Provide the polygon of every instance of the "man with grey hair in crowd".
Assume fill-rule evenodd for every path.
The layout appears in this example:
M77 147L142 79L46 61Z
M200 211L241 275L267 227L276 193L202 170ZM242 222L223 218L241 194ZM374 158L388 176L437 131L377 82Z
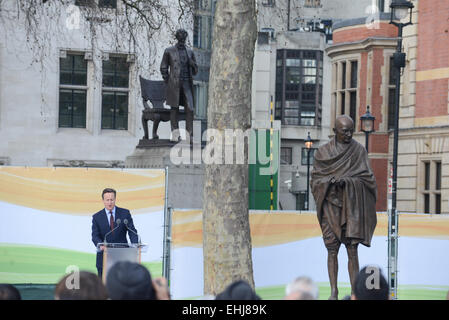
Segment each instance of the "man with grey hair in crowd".
M318 288L311 278L304 276L300 276L286 286L286 295L284 300L318 300L319 292Z

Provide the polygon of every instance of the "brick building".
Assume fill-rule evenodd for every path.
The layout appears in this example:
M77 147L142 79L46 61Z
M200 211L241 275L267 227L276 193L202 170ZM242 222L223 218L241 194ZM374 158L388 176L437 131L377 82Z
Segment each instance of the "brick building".
M449 54L447 50L449 46L449 2L442 0L431 1L425 0L414 0L413 25L404 28L403 50L406 54L406 65L401 76L398 169L398 189L397 200L398 210L408 212L449 213L449 207L447 202L449 186L443 178L448 175L449 163L449 148L448 144L449 128ZM335 25L333 30L334 42L327 50L333 64L331 115L331 125L338 114L347 114L356 119L355 138L364 144L364 135L360 130L360 116L364 114L368 105L376 118L375 127L376 132L370 135L370 157L378 183L378 195L377 210L387 210L387 183L392 161L395 81L392 66L392 56L396 49L397 41L397 28L389 23L389 14L379 14L378 21L373 25L366 19L355 19L343 21Z

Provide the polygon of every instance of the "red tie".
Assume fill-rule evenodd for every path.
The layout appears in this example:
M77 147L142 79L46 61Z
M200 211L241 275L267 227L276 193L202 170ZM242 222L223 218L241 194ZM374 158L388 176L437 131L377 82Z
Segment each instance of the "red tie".
M114 227L114 221L112 213L112 211L108 212L110 213L110 227L112 231Z

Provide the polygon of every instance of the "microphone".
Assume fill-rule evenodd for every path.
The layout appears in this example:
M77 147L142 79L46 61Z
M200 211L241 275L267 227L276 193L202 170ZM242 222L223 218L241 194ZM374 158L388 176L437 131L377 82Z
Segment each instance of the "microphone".
M118 219L116 221L116 226L106 234L104 239L104 243L107 243L107 239L106 241L107 236L119 227L121 223L121 221L122 220Z
M127 230L131 231L138 236L138 244L140 244L141 243L140 236L139 234L129 227L128 226L128 221L127 219L123 219L125 220L123 221Z

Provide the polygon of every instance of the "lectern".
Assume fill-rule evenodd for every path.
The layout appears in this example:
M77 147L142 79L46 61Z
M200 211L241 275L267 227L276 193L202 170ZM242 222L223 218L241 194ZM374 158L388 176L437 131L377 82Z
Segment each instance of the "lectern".
M105 247L104 248L103 253L103 270L102 277L103 283L106 283L107 275L109 270L116 262L123 261L127 261L141 263L141 253L145 251L147 246L143 244L131 243L97 243L97 251L101 251L101 246Z

